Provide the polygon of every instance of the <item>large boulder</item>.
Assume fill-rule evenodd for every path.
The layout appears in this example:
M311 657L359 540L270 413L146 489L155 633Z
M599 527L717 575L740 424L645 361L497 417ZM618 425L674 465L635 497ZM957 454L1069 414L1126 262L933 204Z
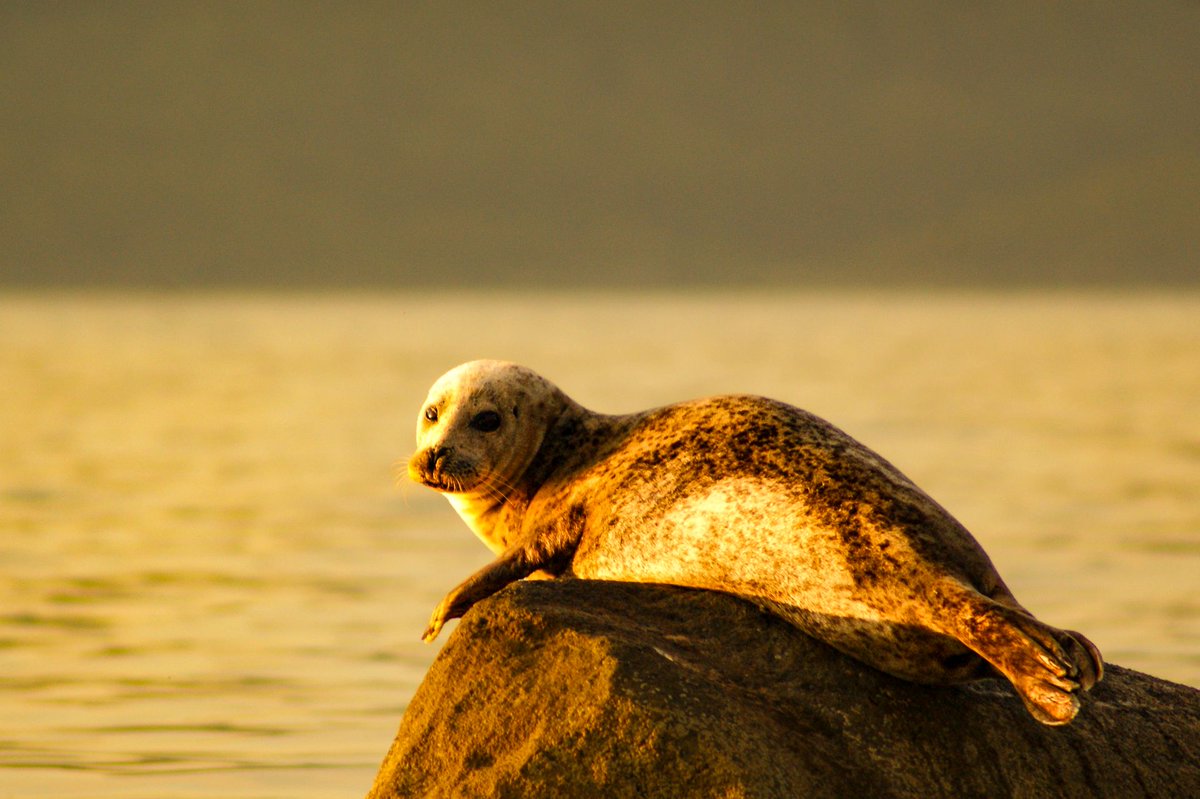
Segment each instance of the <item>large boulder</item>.
M741 600L717 593L651 585L565 580L518 582L473 609L454 631L409 706L368 797L394 797L923 797L1075 797L1200 796L1200 691L1115 666L1084 701L1079 717L1067 727L1044 727L1029 716L1009 684L998 679L951 687L922 686L893 678L849 658Z

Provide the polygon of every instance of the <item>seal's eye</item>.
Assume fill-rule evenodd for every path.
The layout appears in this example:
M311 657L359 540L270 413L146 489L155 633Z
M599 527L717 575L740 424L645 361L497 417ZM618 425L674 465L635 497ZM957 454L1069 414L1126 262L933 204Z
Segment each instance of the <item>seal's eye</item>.
M481 432L488 433L496 431L501 426L501 419L498 413L491 411L483 411L472 418L469 424L471 428Z
M424 412L424 418L432 423L436 422L438 419L438 412L436 406L429 406Z

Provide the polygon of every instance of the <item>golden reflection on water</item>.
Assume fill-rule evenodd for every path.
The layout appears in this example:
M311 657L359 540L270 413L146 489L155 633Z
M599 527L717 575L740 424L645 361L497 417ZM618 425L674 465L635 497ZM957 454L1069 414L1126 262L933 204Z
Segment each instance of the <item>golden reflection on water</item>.
M756 392L785 399L832 419L898 464L975 531L1020 599L1049 622L1085 631L1117 663L1200 686L1200 297L861 295L591 297L567 294L539 296L420 297L10 296L0 300L0 784L24 796L338 796L364 792L435 649L416 640L435 601L489 556L438 496L412 485L393 486L393 464L410 453L415 413L429 383L449 366L473 357L504 357L529 363L590 407L616 413L718 392Z

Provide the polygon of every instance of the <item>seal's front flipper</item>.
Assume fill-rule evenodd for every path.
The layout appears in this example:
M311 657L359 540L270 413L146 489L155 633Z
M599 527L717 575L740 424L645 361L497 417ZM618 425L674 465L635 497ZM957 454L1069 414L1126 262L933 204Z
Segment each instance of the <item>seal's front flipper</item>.
M446 622L454 618L459 618L466 609L457 612L453 610L454 604L454 592L444 598L434 610L427 627L422 636L422 640L426 643L430 643L435 640Z
M422 637L425 642L433 642L446 622L461 617L476 603L490 596L514 581L521 579L536 571L544 565L541 560L533 557L529 548L519 546L508 549L495 560L478 571L446 595L436 608Z

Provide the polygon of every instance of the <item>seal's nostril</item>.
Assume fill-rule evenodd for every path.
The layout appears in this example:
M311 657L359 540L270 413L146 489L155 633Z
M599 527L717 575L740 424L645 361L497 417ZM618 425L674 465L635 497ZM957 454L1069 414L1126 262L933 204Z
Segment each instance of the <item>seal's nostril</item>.
M446 447L434 447L429 450L427 458L427 467L429 471L433 472L440 466L444 465L444 461L450 452L450 448Z

